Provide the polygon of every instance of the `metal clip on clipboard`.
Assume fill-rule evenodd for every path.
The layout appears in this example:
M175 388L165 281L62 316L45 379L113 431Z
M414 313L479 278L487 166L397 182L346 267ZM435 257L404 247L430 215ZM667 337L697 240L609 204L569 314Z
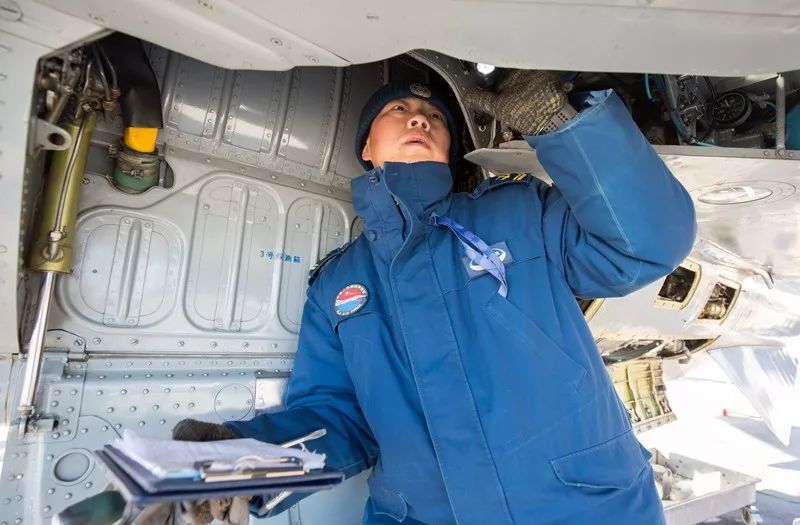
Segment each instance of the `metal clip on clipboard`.
M284 448L288 448L299 444L302 450L307 450L304 443L311 440L320 438L326 435L327 431L324 427L294 440L287 441L279 446ZM260 510L261 513L266 513L271 511L287 498L291 495L291 491L283 491L263 504Z
M211 483L219 481L229 481L259 478L270 478L302 475L308 472L300 458L286 456L270 458L259 456L244 456L232 464L223 462L211 461L198 462L196 466L201 475L203 481Z

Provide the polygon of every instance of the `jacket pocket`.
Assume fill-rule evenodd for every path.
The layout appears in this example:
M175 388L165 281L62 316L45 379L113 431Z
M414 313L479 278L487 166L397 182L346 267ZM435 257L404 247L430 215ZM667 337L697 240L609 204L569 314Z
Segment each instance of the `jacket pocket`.
M524 349L536 354L540 367L548 368L548 374L558 374L561 383L571 386L574 390L578 389L587 372L585 368L562 350L560 346L538 327L527 315L508 300L496 292L485 305L484 310L493 320L507 332L511 334Z
M548 431L559 422L569 418L587 403L587 397L580 394L588 372L535 324L524 311L495 292L482 307L490 329L476 335L476 343L481 355L491 355L491 359L478 359L482 365L471 372L485 384L494 386L490 394L481 396L483 390L477 389L476 398L491 442L496 444L504 455L512 455Z
M574 453L552 460L551 465L556 475L561 482L567 485L592 489L623 489L631 487L636 481L647 466L652 455L641 445L634 435L633 431L629 430L623 434L602 443Z
M469 261L459 241L451 233L432 245L431 249L438 282L442 293L447 293L465 288L476 281L484 281L493 282L494 277L487 271L476 268L470 268ZM501 250L499 256L506 268L507 275L514 273L514 268L528 261L545 256L544 246L540 240L517 236L519 237L484 237L484 241L489 245ZM504 247L498 246L504 242Z
M385 515L399 522L404 521L408 514L408 506L404 497L398 492L387 489L380 480L379 481L373 473L368 480L368 484L373 513L377 515Z

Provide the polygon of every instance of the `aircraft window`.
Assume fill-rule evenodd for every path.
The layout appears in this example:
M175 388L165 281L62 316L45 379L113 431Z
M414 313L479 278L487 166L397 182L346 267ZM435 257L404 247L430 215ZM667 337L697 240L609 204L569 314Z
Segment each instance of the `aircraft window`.
M698 316L698 320L705 320L719 322L723 321L729 313L739 293L739 287L736 285L717 282L713 290L709 299L701 312Z
M658 294L655 304L657 307L675 309L682 309L688 304L693 296L699 282L701 274L701 270L700 265L691 261L685 261L669 275L666 278Z

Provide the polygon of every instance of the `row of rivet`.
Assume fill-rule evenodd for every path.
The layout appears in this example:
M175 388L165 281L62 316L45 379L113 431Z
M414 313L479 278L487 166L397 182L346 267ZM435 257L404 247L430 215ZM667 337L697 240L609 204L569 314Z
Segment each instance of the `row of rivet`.
M98 337L94 337L91 341L94 345L98 345L102 343L102 338ZM135 346L139 344L140 340L137 338L130 338L128 343ZM216 348L219 346L219 342L215 341L211 341L208 345L212 348ZM177 346L182 347L186 346L186 341L182 340L178 340L176 343ZM241 343L242 348L249 348L251 343L246 341ZM276 343L271 343L270 346L272 349L276 349L280 346ZM82 346L84 341L77 341L76 339L75 344L77 346Z
M261 362L254 360L249 362L245 358L237 363L244 366L249 365L258 366ZM105 365L107 367L113 367L115 362L106 360ZM219 360L213 360L209 362L213 366L219 365ZM127 361L125 366L130 367L134 366L134 361ZM160 364L165 367L170 366L170 361L164 361ZM293 357L291 356L282 356L281 364L285 363L285 359ZM179 361L177 366L186 366L186 361ZM150 361L146 361L144 366L152 366L154 362ZM195 360L194 365L201 365L204 363L200 360ZM229 360L225 362L228 365L234 365L234 360ZM273 343L272 347L276 349L278 345Z
M166 373L163 377L170 378L175 378L175 373ZM99 374L96 379L102 380L107 378L107 376L103 374ZM199 374L203 377L210 377L211 373L206 372ZM123 379L131 379L133 375L129 374L124 374ZM186 377L194 377L196 373L190 372L186 373ZM238 375L243 376L247 376L249 372L240 371ZM148 379L153 377L153 373L148 373L143 376ZM227 377L229 372L220 372L220 376ZM279 373L281 369L274 369L274 373ZM128 392L124 390L119 393L124 394ZM102 395L102 391L98 391L98 395ZM143 391L144 395L150 392L148 391ZM168 390L164 391L168 393Z

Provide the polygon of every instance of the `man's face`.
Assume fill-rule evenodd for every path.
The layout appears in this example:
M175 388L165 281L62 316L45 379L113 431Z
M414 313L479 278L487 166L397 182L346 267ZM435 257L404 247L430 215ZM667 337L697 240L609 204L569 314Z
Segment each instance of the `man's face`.
M445 115L434 105L424 100L414 97L394 99L384 106L372 123L369 135L362 151L362 159L370 162L376 167L382 167L385 162L401 162L408 163L422 161L437 161L445 163L449 162L450 138Z

